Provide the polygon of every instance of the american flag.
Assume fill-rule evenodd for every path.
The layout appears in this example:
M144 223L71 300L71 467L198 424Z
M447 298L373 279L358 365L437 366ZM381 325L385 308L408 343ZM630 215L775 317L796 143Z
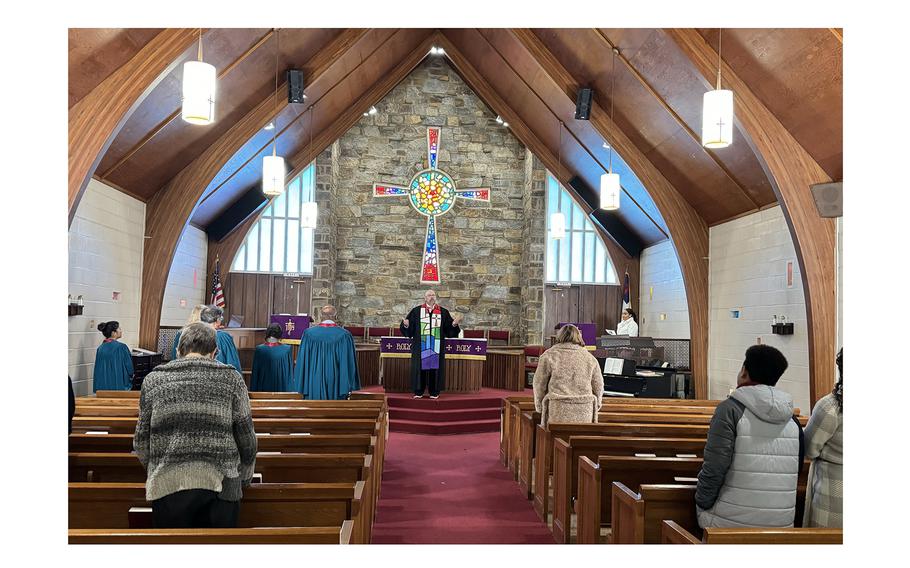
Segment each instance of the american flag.
M213 277L212 289L211 304L220 308L225 308L226 303L220 278L219 274L220 272L220 258L216 258L216 264Z
M628 272L625 272L624 279L622 287L623 301L623 308L627 308L631 306L631 301L630 278Z

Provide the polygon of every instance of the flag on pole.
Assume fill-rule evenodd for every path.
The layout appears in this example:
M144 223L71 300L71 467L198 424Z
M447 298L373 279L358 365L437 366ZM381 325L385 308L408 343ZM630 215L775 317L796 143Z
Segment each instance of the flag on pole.
M631 307L630 282L630 278L628 272L625 272L624 279L622 287L623 299L623 309Z
M211 304L220 308L225 309L226 303L220 278L220 258L216 256L216 263L213 277L211 301Z

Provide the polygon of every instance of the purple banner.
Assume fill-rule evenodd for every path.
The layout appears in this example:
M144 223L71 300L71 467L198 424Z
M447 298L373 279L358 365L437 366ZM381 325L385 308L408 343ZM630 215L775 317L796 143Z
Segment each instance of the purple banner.
M583 341L587 347L596 347L597 339L597 329L596 324L592 323L562 322L558 324L557 328L561 328L566 325L570 324L576 326L581 333Z
M478 339L464 339L454 338L445 340L445 350L447 358L464 359L478 359L482 360L486 359L487 340L482 338ZM411 339L402 337L381 337L380 342L380 357L411 357Z
M303 333L309 326L309 316L305 315L294 315L272 314L269 320L270 324L277 324L282 327L283 335L282 339L286 340L299 342Z

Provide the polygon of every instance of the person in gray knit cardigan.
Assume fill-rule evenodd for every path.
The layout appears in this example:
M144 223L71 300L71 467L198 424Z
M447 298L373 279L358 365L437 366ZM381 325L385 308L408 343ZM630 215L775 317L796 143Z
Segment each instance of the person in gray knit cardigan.
M214 360L216 349L215 329L203 323L193 323L183 328L178 349L179 358L159 366L143 380L140 397L139 416L134 437L134 450L147 472L146 499L152 503L154 523L157 528L229 528L236 527L243 487L248 485L253 475L257 446L247 388L239 372L232 366Z
M603 376L598 361L585 347L580 331L576 326L569 324L560 328L553 346L541 354L533 381L534 398L536 411L541 413L541 422L544 428L549 422L568 423L589 423L597 421L597 413L601 406L603 393Z

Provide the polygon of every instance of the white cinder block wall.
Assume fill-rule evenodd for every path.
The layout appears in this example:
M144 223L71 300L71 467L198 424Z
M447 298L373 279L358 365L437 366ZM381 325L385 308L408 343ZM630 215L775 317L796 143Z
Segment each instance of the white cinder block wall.
M83 294L85 305L83 316L69 316L69 373L72 378L76 395L90 394L95 352L103 337L96 327L101 321L118 320L124 332L123 342L133 348L138 345L145 204L94 179L88 185L80 202L69 231L69 274L68 293L76 297ZM113 292L120 292L120 300L113 300Z
M205 232L188 224L180 239L168 277L163 303L160 325L165 326L184 325L194 306L204 302L206 281L207 236ZM185 305L181 306L182 299Z
M639 334L645 336L663 338L690 339L689 314L684 284L674 245L668 240L643 250L640 259ZM665 319L661 321L661 314L665 314Z
M793 244L781 208L777 206L710 228L709 238L710 262L709 285L709 397L715 399L725 398L735 383L745 350L760 338L762 343L778 347L787 358L790 366L777 385L793 396L795 405L807 414L810 410L809 397L808 337L806 323L806 311L801 276ZM794 335L776 335L771 333L772 315L782 315L795 324ZM787 261L793 261L793 287L787 287ZM731 318L731 310L740 310L740 319Z
M837 253L836 260L837 282L836 286L837 322L837 350L843 346L843 251L843 217L836 218L836 247Z

